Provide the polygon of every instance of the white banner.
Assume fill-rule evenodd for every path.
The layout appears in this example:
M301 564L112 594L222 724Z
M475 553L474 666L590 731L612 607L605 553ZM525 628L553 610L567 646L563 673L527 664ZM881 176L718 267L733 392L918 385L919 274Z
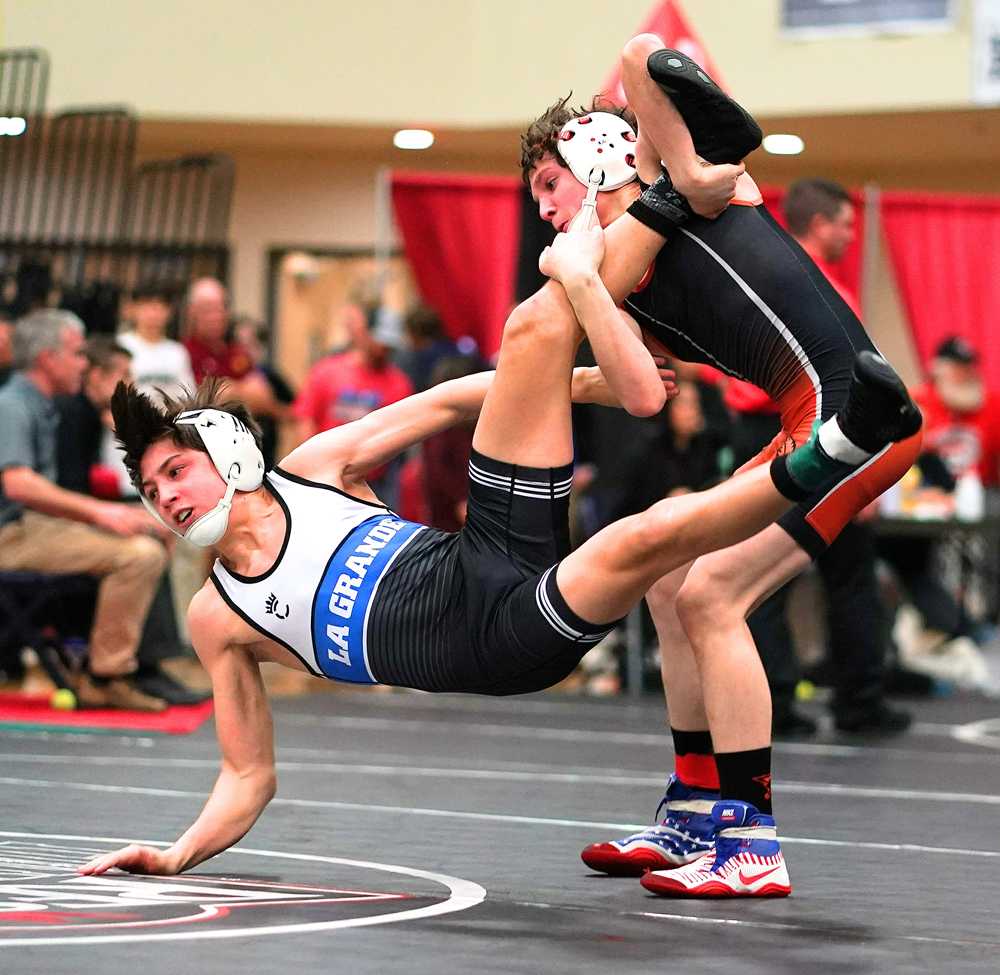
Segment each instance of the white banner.
M985 105L1000 105L1000 0L975 0L973 36L973 82L972 99L974 103Z

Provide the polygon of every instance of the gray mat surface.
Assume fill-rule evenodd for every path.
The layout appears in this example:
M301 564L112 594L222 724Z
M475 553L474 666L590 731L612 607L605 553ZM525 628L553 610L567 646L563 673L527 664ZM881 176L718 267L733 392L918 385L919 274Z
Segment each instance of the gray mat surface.
M4 973L76 973L98 965L146 975L174 972L238 973L275 971L377 973L702 972L997 972L1000 943L1000 710L997 702L968 696L914 703L918 723L908 736L865 743L831 736L775 746L775 812L795 892L786 901L676 901L648 895L636 882L591 874L577 854L589 842L623 835L652 817L671 758L661 707L653 696L640 704L548 696L503 700L346 692L275 701L280 794L241 845L180 878L74 879L71 865L120 838L170 842L198 813L218 769L212 724L187 737L0 733L0 949Z

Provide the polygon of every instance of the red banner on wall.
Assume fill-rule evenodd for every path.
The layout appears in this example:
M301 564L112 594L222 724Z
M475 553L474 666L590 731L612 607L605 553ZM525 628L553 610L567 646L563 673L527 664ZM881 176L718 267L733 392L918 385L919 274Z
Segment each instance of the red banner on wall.
M724 90L728 90L719 70L684 14L678 0L660 0L635 33L654 33L663 40L666 47L681 51L700 65ZM622 87L620 61L618 61L602 87L602 93L616 104L625 105L626 101Z
M519 243L520 181L514 178L485 177L448 174L393 172L391 181L394 211L407 256L423 299L440 314L450 336L473 336L482 355L489 358L498 350L502 331L513 300L516 259Z
M997 310L1000 306L1000 271L997 264L1000 253L1000 197L977 197L886 191L881 197L882 228L921 362L926 365L941 340L959 334L977 349L986 380L995 388L1000 387L1000 345L995 340Z

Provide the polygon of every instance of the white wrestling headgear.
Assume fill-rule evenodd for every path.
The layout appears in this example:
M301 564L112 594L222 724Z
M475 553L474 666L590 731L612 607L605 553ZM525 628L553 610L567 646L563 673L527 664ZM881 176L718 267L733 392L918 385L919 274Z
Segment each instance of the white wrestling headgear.
M208 547L217 543L225 533L234 494L237 490L245 492L256 490L263 483L264 467L263 456L251 431L233 414L215 409L203 409L180 413L174 422L179 425L189 425L195 428L210 458L227 486L225 494L214 508L197 519L185 532L181 533L165 522L144 495L140 494L143 503L163 524L176 534L199 547Z
M615 190L637 178L635 149L637 136L629 123L618 115L605 112L592 112L586 115L571 119L560 130L557 146L559 154L577 180L587 187L596 182L598 191Z

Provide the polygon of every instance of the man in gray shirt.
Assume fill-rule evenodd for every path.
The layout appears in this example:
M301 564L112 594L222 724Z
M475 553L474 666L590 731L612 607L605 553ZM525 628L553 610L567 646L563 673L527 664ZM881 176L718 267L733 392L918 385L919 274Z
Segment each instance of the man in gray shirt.
M129 505L104 501L56 485L56 432L58 417L52 397L79 392L87 361L84 352L84 325L69 312L41 309L17 321L14 337L14 373L0 392L0 571L25 571L52 574L90 574L100 579L86 671L80 675L76 693L80 706L128 708L158 712L166 703L139 691L132 678L137 666L136 652L144 620L167 558L162 529L146 512Z

